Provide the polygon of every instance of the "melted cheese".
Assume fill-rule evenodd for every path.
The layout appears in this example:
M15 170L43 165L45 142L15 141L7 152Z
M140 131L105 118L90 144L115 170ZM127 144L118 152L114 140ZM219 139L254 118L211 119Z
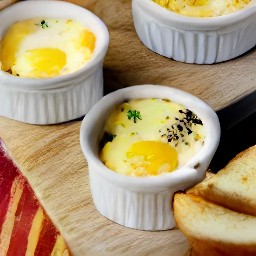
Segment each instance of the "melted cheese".
M250 1L251 0L152 0L155 2L163 7L164 7L179 14L186 16L201 17L210 17L219 16L227 14L232 13L239 10L244 8Z
M14 75L29 78L45 78L68 74L76 71L86 64L92 57L95 46L96 39L95 35L78 22L74 20L46 18L35 18L18 22L12 25L6 33L0 44L0 65L1 69Z
M183 165L202 147L204 141L205 135L204 127L198 118L190 111L183 106L174 102L160 99L138 99L131 100L120 105L115 108L110 115L104 127L103 146L100 155L101 159L106 166L112 170L122 174L133 176L142 176L157 175L170 172Z

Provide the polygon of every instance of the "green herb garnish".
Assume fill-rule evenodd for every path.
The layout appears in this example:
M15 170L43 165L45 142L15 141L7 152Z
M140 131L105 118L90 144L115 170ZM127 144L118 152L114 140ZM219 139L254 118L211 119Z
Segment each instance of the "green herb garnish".
M130 110L127 112L127 116L130 121L133 117L134 124L135 122L136 124L137 119L142 120L142 118L140 112L141 111L134 110Z
M43 28L44 29L49 27L47 22L44 20L43 19L40 23L41 28Z

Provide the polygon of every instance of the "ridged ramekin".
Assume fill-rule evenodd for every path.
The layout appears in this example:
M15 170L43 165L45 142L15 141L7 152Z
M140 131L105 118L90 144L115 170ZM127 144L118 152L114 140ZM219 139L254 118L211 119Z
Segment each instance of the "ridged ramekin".
M34 78L20 78L0 70L0 100L1 104L0 111L0 115L20 121L33 124L50 124L59 123L75 119L80 117L87 113L91 106L97 102L103 95L103 62L108 48L109 40L109 33L104 23L95 15L89 11L79 6L63 1L56 1L41 0L37 1L25 1L17 3L7 8L0 12L0 40L10 25L17 21L35 17L56 18L63 18L74 19L78 21L95 34L96 38L96 44L92 58L80 69L73 73L57 77L40 79Z
M256 5L254 0L245 8L231 14L216 17L202 18L182 16L171 11L161 6L150 0L132 0L132 10L134 23L136 31L143 44L151 50L161 55L181 62L203 64L209 64L226 61L236 57L248 51L256 45Z
M80 133L80 141L82 150L88 163L89 171L90 186L93 200L97 209L102 215L119 224L132 228L144 230L165 230L175 228L175 222L173 216L172 202L173 196L176 191L187 189L199 182L205 177L205 173L219 143L220 131L219 121L216 114L206 103L194 96L183 91L169 87L154 85L140 85L118 90L107 95L92 107L82 122ZM127 100L135 98L159 98L168 99L175 102L180 103L195 113L202 121L204 125L206 133L205 143L199 152L193 157L182 167L173 172L161 175L148 177L132 177L119 174L107 168L101 161L99 157L99 146L105 122L113 108L117 105Z

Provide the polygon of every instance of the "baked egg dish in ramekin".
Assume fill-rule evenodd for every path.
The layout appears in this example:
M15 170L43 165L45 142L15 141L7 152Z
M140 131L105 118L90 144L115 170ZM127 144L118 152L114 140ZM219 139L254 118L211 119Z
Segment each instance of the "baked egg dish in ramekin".
M76 20L64 18L42 18L38 17L16 22L10 26L1 41L0 46L0 69L16 76L23 78L47 78L59 76L72 73L78 70L82 67L92 58L95 47L96 36L82 24Z
M209 64L226 61L241 55L251 49L256 45L256 39L255 35L256 29L256 0L240 0L236 1L230 0L198 0L194 1L190 0L132 0L132 6L133 18L136 31L140 39L146 47L155 52L166 57L179 61L188 63Z
M152 98L134 99L128 100L118 105L110 114L103 129L104 133L101 140L101 148L100 157L102 161L108 168L121 174L138 177L141 176L152 176L170 172L184 165L191 157L197 153L204 144L205 136L205 131L202 121L191 111L182 105L166 99Z
M1 104L0 115L24 122L35 124L50 124L68 121L81 117L89 110L91 106L103 96L103 79L102 70L104 58L108 47L109 39L108 31L105 25L99 18L89 11L76 5L62 1L23 1L15 4L1 11L0 16L1 25L0 30L0 98Z
M193 186L205 177L205 173L218 145L220 134L219 122L216 114L206 103L194 96L183 91L169 87L153 85L140 85L118 90L103 97L99 102L95 104L85 117L81 126L80 141L83 152L88 163L91 193L96 208L102 215L119 224L129 227L144 230L166 230L176 226L173 218L172 201L175 192Z
M246 7L252 0L195 0L151 0L154 2L165 8L177 13L185 16L198 17L211 17L220 16L232 13L242 9Z

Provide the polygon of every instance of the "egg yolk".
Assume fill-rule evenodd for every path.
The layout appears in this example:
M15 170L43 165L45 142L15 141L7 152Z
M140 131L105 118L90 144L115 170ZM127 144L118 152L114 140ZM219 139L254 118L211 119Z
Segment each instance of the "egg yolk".
M26 36L34 31L34 29L32 21L27 21L24 26L23 24L17 23L11 27L7 34L3 39L0 44L0 59L2 66L2 70L6 71L10 71L15 62L16 57L16 53L18 50L20 44Z
M96 38L94 34L91 32L87 30L84 30L84 31L81 36L80 41L81 39L80 45L91 50L91 52L93 52L95 47L96 42Z
M57 76L62 68L65 66L66 62L66 55L62 50L55 48L41 48L37 49L33 49L25 51L23 54L17 61L16 66L19 67L19 62L24 65L25 62L27 65L27 69L31 70L33 75L39 78L54 76ZM18 75L18 71L16 71L14 66L13 71L13 75Z
M197 6L201 6L205 5L210 1L206 0L192 0L194 1L190 1L192 2L191 5Z
M94 33L90 31L77 21L68 19L40 18L34 18L21 21L12 24L0 42L0 69L14 75L24 78L45 78L58 76L72 73L83 67L93 56L96 44L96 37Z
M130 148L127 153L127 158L134 158L139 157L140 161L136 161L131 165L135 170L136 176L155 175L159 174L173 171L177 167L178 163L178 154L175 148L163 142L157 141L138 141L133 144Z

